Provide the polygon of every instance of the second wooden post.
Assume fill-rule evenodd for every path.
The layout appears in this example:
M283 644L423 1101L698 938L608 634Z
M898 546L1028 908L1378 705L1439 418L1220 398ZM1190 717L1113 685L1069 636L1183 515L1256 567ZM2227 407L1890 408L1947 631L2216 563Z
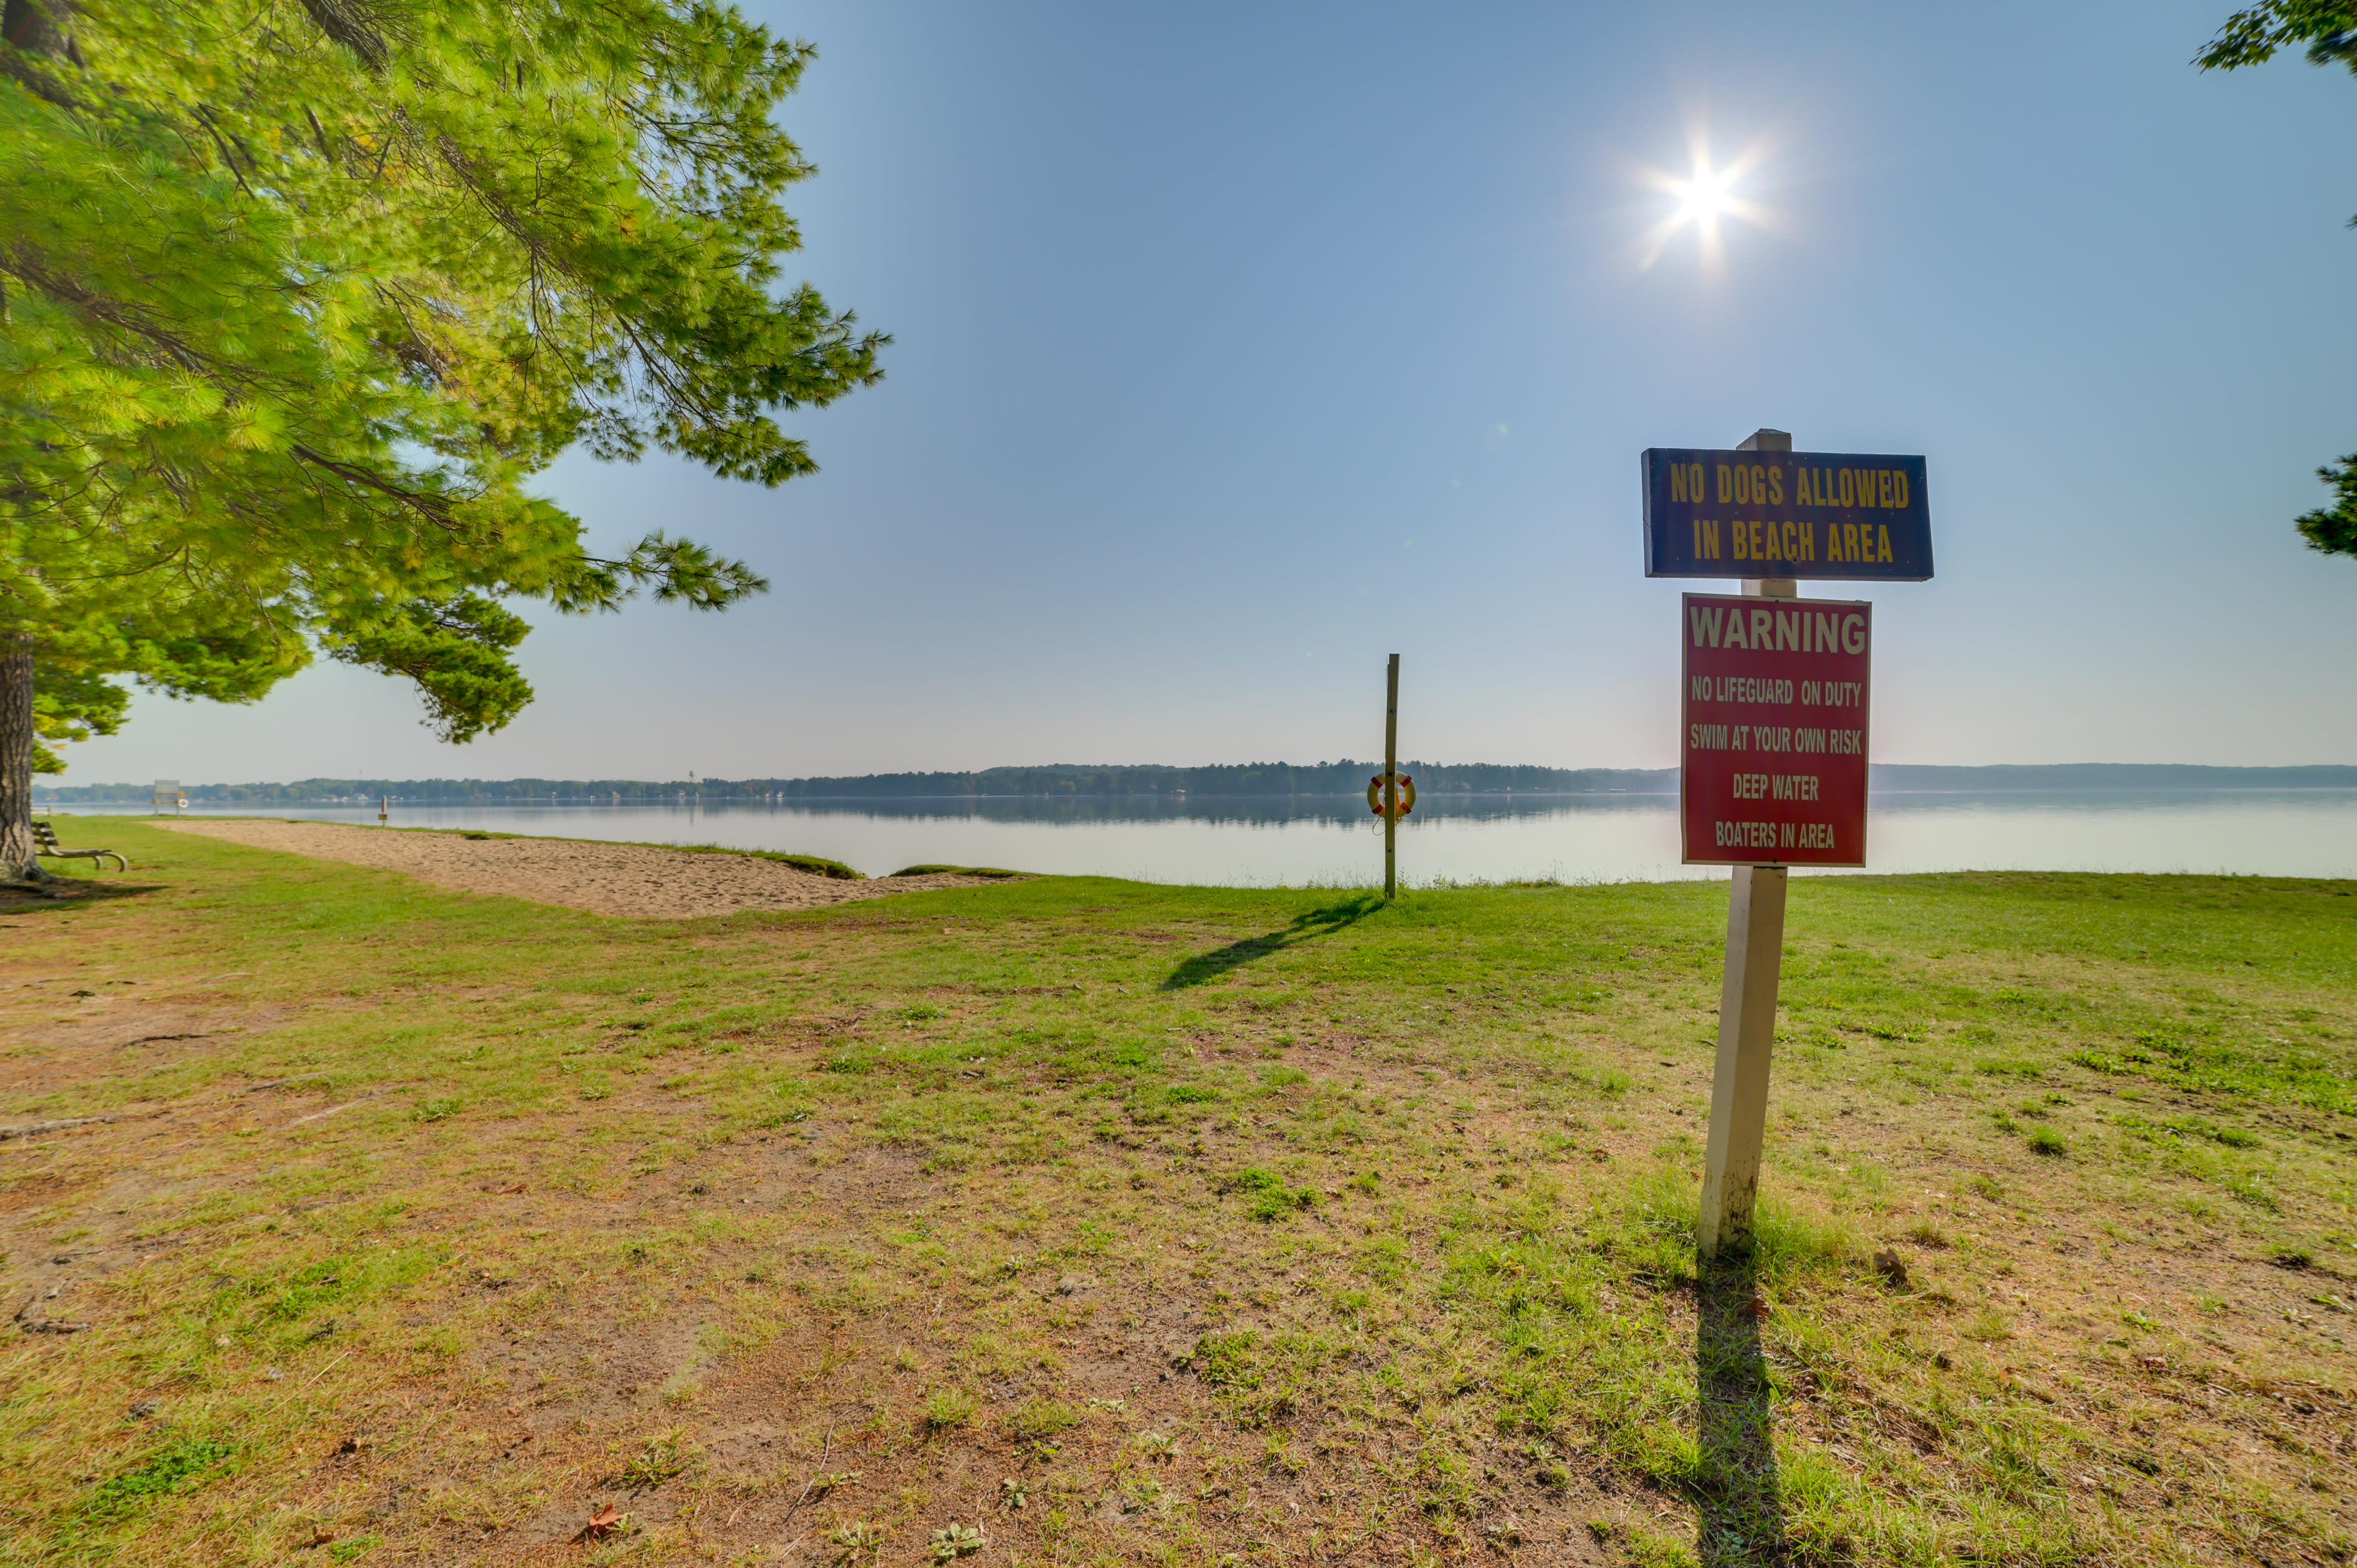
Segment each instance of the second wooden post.
M1384 897L1388 900L1395 897L1395 841L1398 814L1397 738L1398 692L1400 655L1393 653L1388 660L1384 768L1382 794L1384 842Z

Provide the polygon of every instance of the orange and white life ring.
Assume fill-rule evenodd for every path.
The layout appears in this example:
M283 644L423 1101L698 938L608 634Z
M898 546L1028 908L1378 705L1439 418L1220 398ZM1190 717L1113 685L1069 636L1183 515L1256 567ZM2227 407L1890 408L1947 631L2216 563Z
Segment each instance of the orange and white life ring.
M1405 817L1413 810L1416 798L1416 790L1411 777L1404 774L1393 774L1392 778L1396 780L1397 817ZM1367 800L1372 813L1379 818L1384 816L1383 789L1386 775L1378 772L1372 779L1367 793Z

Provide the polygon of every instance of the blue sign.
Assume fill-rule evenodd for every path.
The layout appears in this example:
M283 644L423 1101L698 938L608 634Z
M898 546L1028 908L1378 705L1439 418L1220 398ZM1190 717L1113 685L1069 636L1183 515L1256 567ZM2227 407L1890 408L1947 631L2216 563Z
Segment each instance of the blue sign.
M1923 456L1653 448L1644 451L1646 575L1667 577L1847 579L1921 582L1933 576Z

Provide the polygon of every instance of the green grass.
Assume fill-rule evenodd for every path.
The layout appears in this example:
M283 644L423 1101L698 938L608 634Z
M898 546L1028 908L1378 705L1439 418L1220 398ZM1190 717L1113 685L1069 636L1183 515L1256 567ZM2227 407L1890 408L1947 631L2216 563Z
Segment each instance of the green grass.
M83 1517L94 1521L117 1521L139 1510L145 1504L190 1488L234 1453L230 1444L204 1439L183 1439L167 1443L135 1467L111 1477L95 1487L82 1510Z
M1024 874L1000 868L928 864L921 864L905 867L891 874L895 877L936 875L952 875L996 878L1016 877Z
M944 1388L933 1391L926 1400L926 1421L929 1427L938 1432L965 1425L979 1410L981 1404L972 1394L961 1389Z
M438 891L399 876L110 822L137 864L115 897L0 911L0 1122L118 1113L124 1120L9 1148L0 1176L0 1284L95 1326L0 1342L0 1563L288 1562L319 1531L432 1560L497 1552L554 1496L624 1475L680 1501L631 1540L655 1561L750 1551L821 1471L866 1478L802 1507L791 1530L851 1531L909 1562L951 1521L981 1518L1017 1466L1029 1503L991 1515L991 1552L1083 1562L1319 1552L1467 1560L1570 1535L1620 1562L2156 1563L2346 1559L2357 1001L2357 887L2284 879L1999 875L1794 882L1758 1247L1729 1269L1698 1272L1692 1247L1727 894L1722 885L1467 888L1372 897L1045 878L726 919L633 922ZM437 1501L384 1511L389 1487Z

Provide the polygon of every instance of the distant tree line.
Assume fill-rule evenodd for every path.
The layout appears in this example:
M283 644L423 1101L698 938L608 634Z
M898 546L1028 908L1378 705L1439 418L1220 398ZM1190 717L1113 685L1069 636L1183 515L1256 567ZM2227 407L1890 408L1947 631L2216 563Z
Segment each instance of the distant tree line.
M1955 766L1882 764L1870 767L1870 787L1881 791L2091 791L2247 789L2357 789L2357 767L2325 765L2278 767L2242 767L2171 764L2081 763L2077 764Z
M855 800L1199 800L1223 798L1337 797L1361 795L1379 764L1343 760L1308 765L1262 763L1197 768L1057 766L829 778L669 780L310 779L285 783L188 785L184 791L193 804L264 806L393 800L497 803L649 803L693 799L706 802ZM2336 766L2256 768L2133 764L2009 765L1970 767L1890 764L1872 768L1873 788L1879 791L2053 791L2248 789L2357 789L2357 768ZM1530 766L1407 762L1404 767L1425 795L1674 793L1677 769L1564 769ZM37 798L53 804L145 802L153 787L145 783L36 787Z

